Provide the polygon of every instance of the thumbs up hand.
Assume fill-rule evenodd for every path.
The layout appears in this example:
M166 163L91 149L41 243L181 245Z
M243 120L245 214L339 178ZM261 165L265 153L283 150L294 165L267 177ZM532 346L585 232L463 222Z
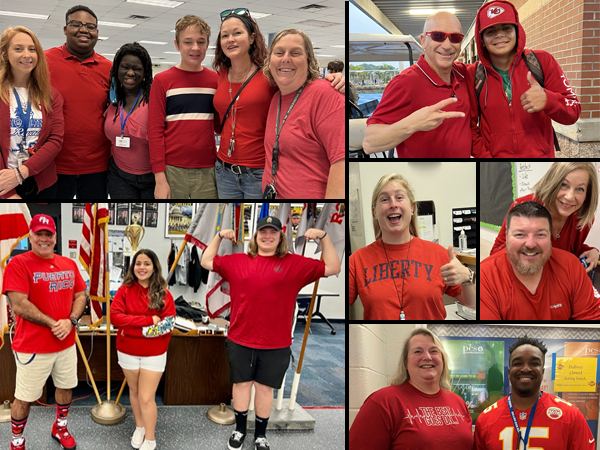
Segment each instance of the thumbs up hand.
M531 74L529 71L526 78L531 86L529 90L524 93L520 98L524 110L525 110L529 113L537 112L543 110L546 104L547 98L545 90L541 86L535 79Z
M468 269L460 263L460 262L456 257L453 251L453 246L449 246L447 249L450 262L447 264L441 267L441 275L442 279L446 285L450 286L454 286L459 285L469 280L470 276L470 273Z

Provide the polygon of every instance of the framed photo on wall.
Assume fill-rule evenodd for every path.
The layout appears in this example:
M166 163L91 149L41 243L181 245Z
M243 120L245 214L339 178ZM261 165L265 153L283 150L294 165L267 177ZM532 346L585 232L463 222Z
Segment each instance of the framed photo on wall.
M166 220L165 237L169 238L176 237L183 238L185 235L192 221L194 214L194 205L191 203L167 203L167 209Z

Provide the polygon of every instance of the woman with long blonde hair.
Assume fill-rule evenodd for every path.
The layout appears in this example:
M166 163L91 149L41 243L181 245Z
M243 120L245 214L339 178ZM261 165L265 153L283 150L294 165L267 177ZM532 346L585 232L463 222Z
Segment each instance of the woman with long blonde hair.
M60 93L50 85L50 76L43 49L35 34L23 26L6 28L0 39L0 198L20 198L30 200L55 198L57 177L54 159L62 147L64 126L63 113L63 99Z
M451 246L446 249L438 244L421 239L418 235L417 204L414 190L406 179L400 174L389 174L382 177L373 190L372 211L375 242L354 252L350 257L349 286L349 304L353 305L358 295L364 306L364 320L412 320L419 319L442 320L447 316L442 296L446 293L468 307L475 308L476 296L472 271L461 264L455 256Z
M546 207L552 217L552 247L568 251L572 253L579 258L585 258L588 265L586 271L589 272L597 266L599 255L599 250L590 246L585 243L593 223L599 200L599 182L595 166L590 162L555 162L541 179L534 185L533 193L516 199L512 204L510 208L527 201L534 201ZM506 218L493 246L490 255L506 248Z
M449 359L439 338L429 330L424 328L416 328L408 336L403 345L397 370L389 386L372 393L365 401L354 421L349 433L349 450L415 450L426 449L463 450L472 448L473 438L471 427L472 420L466 402L451 390Z

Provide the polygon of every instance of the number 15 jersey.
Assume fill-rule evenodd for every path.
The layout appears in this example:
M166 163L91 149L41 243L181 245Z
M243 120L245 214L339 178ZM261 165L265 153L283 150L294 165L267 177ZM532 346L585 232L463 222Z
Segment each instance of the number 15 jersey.
M590 429L583 416L577 407L555 396L544 393L538 402L529 434L527 450L595 450L595 441ZM475 450L523 450L524 446L522 440L518 446L519 438L514 428L507 400L507 396L486 409L477 419L475 431ZM514 408L515 415L524 437L527 427L531 410L522 411Z

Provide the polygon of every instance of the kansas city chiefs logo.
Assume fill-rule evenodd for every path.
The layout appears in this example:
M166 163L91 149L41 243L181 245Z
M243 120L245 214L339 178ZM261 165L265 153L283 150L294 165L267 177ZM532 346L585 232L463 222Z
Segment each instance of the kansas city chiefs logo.
M505 11L502 7L496 6L495 6L488 9L487 14L488 18L492 19L493 18L501 14Z

